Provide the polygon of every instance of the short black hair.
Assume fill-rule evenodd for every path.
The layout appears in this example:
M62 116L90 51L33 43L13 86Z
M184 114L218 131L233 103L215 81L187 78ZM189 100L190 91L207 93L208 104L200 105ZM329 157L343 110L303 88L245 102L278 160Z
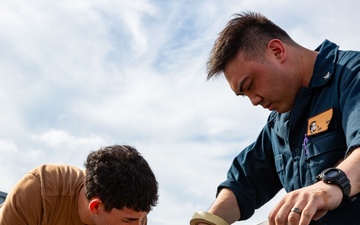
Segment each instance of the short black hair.
M207 64L208 80L212 77L218 75L224 71L225 67L229 61L236 57L239 52L243 53L247 60L257 60L261 61L267 45L271 39L278 39L285 43L292 45L297 45L284 30L259 13L251 12L244 12L239 14L235 14L233 18L229 21L224 29L220 33L216 41L215 42L208 61Z
M102 148L96 151L92 151L88 156L84 165L86 169L85 186L85 194L88 200L98 196L104 204L105 211L109 212L112 208L121 209L127 207L139 212L141 211L148 212L157 204L158 198L158 185L155 176L147 162L135 148L127 145L115 145Z

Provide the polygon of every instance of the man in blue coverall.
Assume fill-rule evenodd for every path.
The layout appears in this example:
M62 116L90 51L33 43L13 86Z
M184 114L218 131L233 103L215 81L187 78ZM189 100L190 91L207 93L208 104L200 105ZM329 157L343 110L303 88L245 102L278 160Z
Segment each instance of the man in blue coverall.
M248 97L254 106L259 105L271 111L268 120L256 141L244 149L234 160L228 172L227 180L219 185L216 200L207 212L196 212L190 223L199 225L214 224L220 225L233 223L239 220L245 220L252 216L255 210L265 204L283 188L287 193L270 213L268 217L270 225L307 225L313 220L330 225L350 225L360 224L360 198L356 198L360 188L360 52L339 50L338 46L326 39L314 52L301 46L292 40L285 31L260 14L251 12L235 15L221 32L213 47L208 63L208 79L223 73L235 95Z

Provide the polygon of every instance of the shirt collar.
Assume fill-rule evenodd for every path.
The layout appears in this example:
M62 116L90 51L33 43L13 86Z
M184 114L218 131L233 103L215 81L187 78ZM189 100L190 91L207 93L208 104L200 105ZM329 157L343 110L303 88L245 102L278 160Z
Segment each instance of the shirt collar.
M325 84L329 81L330 81L334 73L335 68L335 64L337 60L337 55L339 47L335 44L327 40L325 40L319 47L314 50L318 52L318 55L315 62L314 70L311 81L310 82L309 88L311 88L321 86Z

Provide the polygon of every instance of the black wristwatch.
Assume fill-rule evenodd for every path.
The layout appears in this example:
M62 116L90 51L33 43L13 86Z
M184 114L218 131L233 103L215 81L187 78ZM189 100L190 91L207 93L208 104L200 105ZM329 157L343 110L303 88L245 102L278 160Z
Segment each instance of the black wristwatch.
M350 198L350 194L351 188L350 182L345 173L341 170L337 168L328 168L323 171L318 175L316 177L316 181L322 181L328 184L336 185L339 186L343 194L343 198L342 203L350 202L354 200L353 198Z

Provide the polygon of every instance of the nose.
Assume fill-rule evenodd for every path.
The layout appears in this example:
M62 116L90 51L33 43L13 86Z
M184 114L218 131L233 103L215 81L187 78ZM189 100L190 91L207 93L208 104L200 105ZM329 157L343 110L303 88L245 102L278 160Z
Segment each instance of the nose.
M263 99L262 97L255 94L247 94L248 97L253 105L256 106L260 104L262 104L260 103L264 100Z

